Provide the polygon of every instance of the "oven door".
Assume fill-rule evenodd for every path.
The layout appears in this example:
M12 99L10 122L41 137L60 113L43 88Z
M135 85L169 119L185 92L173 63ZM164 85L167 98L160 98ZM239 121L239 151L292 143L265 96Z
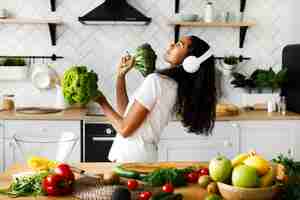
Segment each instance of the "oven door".
M109 162L108 158L108 154L112 145L113 141L113 138L111 137L99 137L92 135L87 135L86 138L85 161L88 162Z

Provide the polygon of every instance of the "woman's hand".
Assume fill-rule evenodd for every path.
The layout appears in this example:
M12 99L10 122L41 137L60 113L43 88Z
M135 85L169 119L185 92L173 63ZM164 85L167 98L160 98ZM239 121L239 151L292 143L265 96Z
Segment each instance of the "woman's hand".
M121 76L125 76L133 67L135 63L135 61L134 57L133 57L129 55L128 56L122 57L121 61L118 66L118 74L119 78Z
M101 102L102 103L107 101L106 98L101 91L98 91L97 95L94 96L92 100L100 104L101 106Z

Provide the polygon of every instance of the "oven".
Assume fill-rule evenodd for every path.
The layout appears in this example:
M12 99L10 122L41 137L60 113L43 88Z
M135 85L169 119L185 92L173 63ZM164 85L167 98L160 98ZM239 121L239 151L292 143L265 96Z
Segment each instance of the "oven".
M83 161L86 162L108 162L108 155L114 139L116 135L116 131L114 129L111 125L107 123L93 122L86 121L84 122L83 145Z

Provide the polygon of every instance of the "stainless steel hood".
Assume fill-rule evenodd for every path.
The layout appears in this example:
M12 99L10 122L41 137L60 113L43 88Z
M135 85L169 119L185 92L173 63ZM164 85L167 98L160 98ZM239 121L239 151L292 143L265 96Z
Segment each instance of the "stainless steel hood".
M105 0L105 2L100 5L83 16L79 17L79 21L84 24L89 25L104 24L116 24L145 25L151 22L151 18L148 17L143 14L135 8L128 4L126 0Z

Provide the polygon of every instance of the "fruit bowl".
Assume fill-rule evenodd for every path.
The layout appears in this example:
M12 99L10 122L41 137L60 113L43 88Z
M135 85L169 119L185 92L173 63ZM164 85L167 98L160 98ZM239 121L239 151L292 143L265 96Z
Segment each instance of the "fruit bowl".
M218 182L217 185L220 193L225 200L271 200L275 198L278 193L279 189L280 188L276 185L270 186L271 187L259 188L242 188L233 186Z

